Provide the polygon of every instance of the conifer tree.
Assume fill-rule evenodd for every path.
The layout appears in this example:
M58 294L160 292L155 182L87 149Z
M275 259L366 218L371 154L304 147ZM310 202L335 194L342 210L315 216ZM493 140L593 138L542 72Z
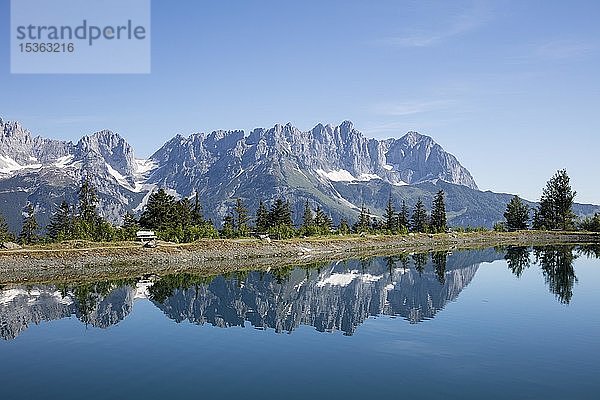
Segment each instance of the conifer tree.
M196 190L194 198L194 203L192 213L192 220L193 224L199 226L199 225L203 225L205 222L203 215L203 212L201 204L199 200L199 198L198 191Z
M515 195L510 201L507 205L506 210L504 213L504 216L506 220L506 228L511 231L520 230L524 230L528 228L529 214L529 207L523 203L519 196Z
M350 233L350 227L347 220L344 218L343 217L340 221L339 227L338 228L338 232L343 235L346 235Z
M395 233L398 227L397 226L398 220L396 214L395 208L393 204L391 195L389 195L384 215L384 225L386 230L390 233Z
M403 228L408 229L410 225L409 214L409 210L407 206L405 201L402 201L402 206L399 213L398 214L398 224L399 228Z
M67 201L63 199L56 213L51 217L49 225L47 227L48 236L53 240L57 241L70 239L73 234L73 222L71 208Z
M148 201L142 214L140 217L140 225L146 228L155 229L165 229L170 226L173 226L176 220L175 209L176 201L174 196L170 195L162 188L156 192L152 193L149 197Z
M223 227L221 233L224 237L231 238L235 236L235 225L234 220L235 220L233 215L230 211L223 219Z
M37 242L38 238L37 233L39 226L35 217L35 212L33 206L29 203L24 210L24 215L23 224L21 232L19 236L19 242L22 244L32 244Z
M0 217L0 243L9 242L11 242L15 240L14 234L11 232L5 219L1 214Z
M92 226L96 225L98 221L97 206L99 199L95 188L87 175L83 180L80 188L78 192L79 206L79 218L84 222Z
M305 235L306 234L310 234L312 229L313 229L314 223L314 218L313 213L308 200L306 200L303 213L303 218L301 227Z
M318 205L315 213L314 224L317 228L317 229L320 234L329 234L332 226L332 221Z
M371 224L370 213L363 203L361 207L361 210L358 219L353 228L356 233L368 232L370 230Z
M290 205L288 201L284 201L281 197L275 201L269 212L269 216L270 226L275 227L292 227L293 225Z
M256 214L256 231L262 233L266 233L269 228L269 213L266 206L262 200L260 200L258 208Z
M131 240L136 239L136 234L140 227L138 222L132 213L128 212L124 216L122 228L123 228L125 235L125 239Z
M414 208L411 220L411 227L412 231L417 232L425 232L427 228L428 222L428 218L427 211L421 199L419 198Z
M434 198L432 207L431 220L431 227L433 231L439 233L446 232L447 226L447 221L446 210L445 205L444 194L443 190L439 190Z
M237 232L238 235L243 237L247 236L249 231L248 224L249 218L248 214L248 210L241 199L237 197L236 204L234 208L234 228Z
M565 169L558 171L547 183L542 194L539 207L534 211L534 229L551 229L572 230L575 226L575 215L572 210L574 199L576 192L572 190L570 183L570 179Z

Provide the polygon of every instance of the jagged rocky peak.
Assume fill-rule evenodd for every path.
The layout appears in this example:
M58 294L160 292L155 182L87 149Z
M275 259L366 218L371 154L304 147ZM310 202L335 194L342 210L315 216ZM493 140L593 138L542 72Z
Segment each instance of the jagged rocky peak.
M127 141L118 134L109 130L102 130L91 135L85 136L78 142L77 147L78 155L82 158L87 159L101 157L109 166L123 175L133 175L136 170L135 160L133 148L127 142Z

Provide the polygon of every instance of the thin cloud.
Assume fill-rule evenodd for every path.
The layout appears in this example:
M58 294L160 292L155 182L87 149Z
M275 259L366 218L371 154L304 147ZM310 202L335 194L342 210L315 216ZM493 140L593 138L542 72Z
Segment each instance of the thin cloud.
M402 116L406 116L439 110L447 107L454 102L450 100L435 100L431 101L418 101L394 103L382 103L378 104L373 107L373 112L380 115L393 116L397 117Z
M376 44L395 47L427 47L435 45L456 36L462 35L477 29L484 25L490 19L491 14L485 3L481 2L476 2L472 8L456 16L447 22L446 26L442 28L433 28L426 30L414 30L403 35L399 36L383 38L377 41Z
M581 57L586 55L595 50L595 46L589 43L578 41L559 40L547 43L540 46L536 49L535 54L540 57L550 59L568 59Z

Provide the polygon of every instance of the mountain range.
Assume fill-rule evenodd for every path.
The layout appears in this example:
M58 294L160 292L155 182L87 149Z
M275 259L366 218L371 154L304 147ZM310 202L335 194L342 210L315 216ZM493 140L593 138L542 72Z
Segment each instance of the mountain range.
M206 216L218 224L238 197L243 199L251 210L255 210L260 199L269 202L281 196L289 200L298 223L305 201L320 205L337 223L342 217L354 221L363 203L375 215L382 215L390 195L398 207L405 200L411 209L419 197L429 207L435 193L441 189L445 191L449 223L456 226L491 226L500 220L511 195L479 190L470 172L430 137L412 131L399 138L380 140L366 137L347 120L336 126L319 124L309 131L302 131L289 124L255 129L247 134L240 130L195 133L187 137L176 135L147 159L136 158L132 147L117 133L105 129L83 137L76 143L34 136L18 122L0 120L0 210L14 230L20 229L23 207L29 202L34 205L39 222L44 225L63 199L75 204L78 186L85 175L92 181L99 193L99 210L102 216L118 225L127 211L139 215L153 190L164 188L176 197L189 197L198 192ZM600 211L600 206L577 204L574 211L581 216Z

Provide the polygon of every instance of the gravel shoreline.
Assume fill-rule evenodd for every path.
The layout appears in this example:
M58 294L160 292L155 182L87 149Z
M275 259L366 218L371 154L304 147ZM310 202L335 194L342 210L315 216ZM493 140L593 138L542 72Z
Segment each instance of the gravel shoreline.
M523 231L508 233L486 232L438 234L419 234L400 236L385 236L381 235L309 238L267 242L255 239L219 240L211 239L183 245L162 243L155 249L143 248L137 243L110 244L71 242L60 245L40 246L15 250L0 250L0 284L84 281L108 279L119 277L186 272L201 274L215 274L250 269L266 269L360 257L405 253L516 245L542 245L564 243L600 243L600 233L552 232Z

